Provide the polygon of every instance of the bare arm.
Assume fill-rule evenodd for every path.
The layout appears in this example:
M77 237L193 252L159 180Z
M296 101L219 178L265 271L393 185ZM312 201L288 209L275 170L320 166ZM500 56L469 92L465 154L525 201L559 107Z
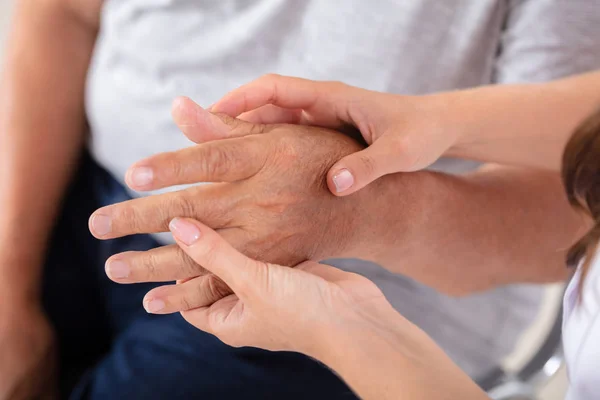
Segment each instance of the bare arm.
M372 312L378 317L363 315L354 321L347 321L343 324L324 331L323 344L315 356L336 371L353 390L362 398L368 400L392 400L401 399L424 400L460 399L481 400L489 398L425 333L391 309L382 306Z
M546 168L558 170L565 145L576 127L580 123L600 106L600 71L544 84L514 85L496 86L438 95L453 111L447 115L455 115L455 121L450 121L448 127L456 127L458 142L449 152L451 156L508 164Z
M564 280L568 275L565 259L567 249L584 231L586 221L569 207L557 173L519 168L493 166L463 177L429 172L387 175L355 194L363 206L354 215L364 221L344 256L371 259L393 272L404 274L451 295L463 295L492 288L499 285L515 283L543 283Z
M68 0L20 0L17 5L0 91L0 235L0 281L3 296L36 297L45 246L60 200L75 166L83 144L85 124L84 109L84 82L98 27L101 0L72 1Z

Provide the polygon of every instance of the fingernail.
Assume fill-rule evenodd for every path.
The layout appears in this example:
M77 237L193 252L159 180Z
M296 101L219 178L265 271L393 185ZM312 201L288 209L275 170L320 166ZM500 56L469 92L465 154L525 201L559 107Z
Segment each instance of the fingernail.
M111 228L112 222L110 217L105 215L94 215L91 220L90 224L93 231L97 236L103 236L107 235L111 232Z
M136 167L131 171L130 176L130 181L134 186L138 187L142 187L151 184L154 178L153 170L148 167Z
M123 261L119 260L114 260L108 262L105 269L108 276L112 278L119 279L127 278L130 274L130 269L127 263Z
M336 188L336 192L340 193L345 191L349 189L354 183L354 178L350 171L346 169L342 169L333 177L333 181Z
M200 238L201 233L196 225L185 220L177 218L173 219L169 225L171 231L176 239L180 241L189 246L190 246L197 242Z
M164 309L165 305L164 301L158 299L154 299L146 303L145 308L148 313L156 313Z

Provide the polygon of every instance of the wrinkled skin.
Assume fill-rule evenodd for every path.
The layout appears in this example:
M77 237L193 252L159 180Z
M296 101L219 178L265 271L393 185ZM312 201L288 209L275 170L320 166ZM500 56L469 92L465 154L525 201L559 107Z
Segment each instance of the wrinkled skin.
M189 188L181 191L132 200L100 209L90 218L90 229L97 238L106 239L139 233L166 232L170 221L177 216L196 219L213 228L238 250L256 260L282 265L293 266L307 260L320 260L327 257L342 256L359 246L359 223L369 215L363 215L362 199L368 192L345 198L335 198L326 187L326 172L341 157L362 149L355 141L340 133L319 128L288 125L256 125L206 113L205 129L226 129L231 136L227 139L205 143L172 153L164 153L136 163L127 177L128 184L136 190L152 190L173 185L203 182L220 182ZM230 293L229 288L213 275L208 275L174 244L145 252L130 252L113 256L107 263L107 274L114 280L121 283L179 281L179 287L165 286L157 289L162 297L177 299L176 304L168 304L164 312L193 308L218 299ZM153 182L142 182L134 176L140 168L152 168ZM127 262L129 272L118 274L113 267L115 261ZM209 291L192 289L197 284L208 286ZM188 293L183 299L175 293ZM242 131L250 136L239 137ZM201 293L211 293L208 298Z

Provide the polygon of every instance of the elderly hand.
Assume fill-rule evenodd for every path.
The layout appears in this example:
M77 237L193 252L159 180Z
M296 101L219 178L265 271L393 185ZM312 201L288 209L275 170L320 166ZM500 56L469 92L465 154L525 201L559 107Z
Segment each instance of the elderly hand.
M383 175L399 172L415 171L427 167L443 155L457 140L456 130L442 118L448 113L446 97L430 96L401 96L360 89L336 82L319 82L275 75L268 75L231 92L213 106L211 111L222 113L255 123L289 123L318 126L336 129L349 125L358 128L369 147L360 152L345 156L330 169L328 176L329 186L334 194L344 196L355 192ZM204 140L219 139L219 135L205 135Z
M219 182L209 185L197 186L177 192L136 199L97 210L90 219L90 230L97 238L108 239L139 233L166 232L172 218L185 217L197 219L214 229L238 250L251 257L263 261L292 266L304 261L346 255L350 250L356 254L362 247L369 251L360 228L367 226L370 216L361 196L341 199L332 196L325 186L327 171L337 160L360 149L356 142L339 133L318 128L284 125L268 126L248 123L226 117L217 117L183 98L185 108L194 107L192 121L181 115L181 103L175 110L176 121L191 139L198 140L198 135L217 131L232 138L207 143L170 153L160 154L137 163L130 169L126 181L135 190L152 190L174 185L202 182ZM206 275L200 266L192 261L176 246L172 245L145 252L130 252L117 255L108 260L106 269L110 278L120 283L181 281L179 286L165 286L159 289L166 301L159 311L165 313L198 307L229 293L229 288L212 275ZM195 289L198 282L212 290L203 292ZM182 291L186 292L186 297L174 296ZM374 206L378 203L371 198L367 201ZM241 137L241 132L254 134ZM208 299L201 293L211 293Z

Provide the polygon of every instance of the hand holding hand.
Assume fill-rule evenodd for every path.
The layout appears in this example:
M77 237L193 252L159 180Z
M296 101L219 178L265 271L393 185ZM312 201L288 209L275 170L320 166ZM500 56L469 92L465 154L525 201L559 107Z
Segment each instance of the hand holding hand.
M253 260L238 252L214 231L195 220L178 218L171 222L170 228L180 247L195 261L220 278L233 289L233 294L203 307L182 312L182 316L195 327L212 334L231 346L240 347L250 346L275 351L296 351L310 356L333 368L363 399L395 399L401 396L420 399L455 398L482 399L486 397L474 383L420 330L395 311L375 284L364 277L310 261L293 268ZM432 374L437 377L437 385L428 385Z
M90 218L90 229L97 238L109 239L132 234L166 232L172 218L185 217L197 219L219 232L233 247L254 259L290 266L309 260L356 255L363 249L370 252L372 246L366 238L373 217L367 205L380 206L370 193L343 199L334 197L327 189L325 176L331 165L344 156L361 149L357 143L340 133L319 128L284 125L270 125L254 124L212 114L187 99L181 99L174 111L176 121L190 139L201 142L204 135L216 133L228 139L210 142L171 153L163 153L137 163L130 169L126 181L135 190L151 190L181 184L204 182L217 182L171 193L133 200L99 209ZM110 278L120 283L181 281L179 285L166 286L155 289L165 303L153 303L152 311L166 313L200 307L228 294L230 289L213 275L207 273L180 250L178 246L172 245L145 252L130 252L116 255L107 261L107 272ZM198 284L211 290L199 291L195 289Z
M275 75L267 75L228 94L212 107L211 111L225 114L255 123L287 123L318 126L339 130L348 124L359 129L369 147L360 152L348 155L337 162L330 170L328 175L329 187L335 195L344 196L355 192L380 177L387 174L420 170L432 164L454 144L456 137L453 132L442 120L446 107L446 103L433 96L401 96L360 89L336 82L319 82ZM217 134L204 136L202 140L212 140L222 138Z
M331 267L313 262L304 262L294 269L251 259L236 250L213 230L195 220L178 218L171 222L170 228L178 244L189 257L217 276L233 290L233 294L206 306L182 312L183 317L197 328L215 335L227 344L238 347L249 346L272 350L297 351L321 359L326 351L328 340L335 340L331 333L342 330L348 323L363 324L393 310L380 290L366 278ZM149 294L147 301L160 301L159 297ZM197 286L197 290L207 290L201 286Z

